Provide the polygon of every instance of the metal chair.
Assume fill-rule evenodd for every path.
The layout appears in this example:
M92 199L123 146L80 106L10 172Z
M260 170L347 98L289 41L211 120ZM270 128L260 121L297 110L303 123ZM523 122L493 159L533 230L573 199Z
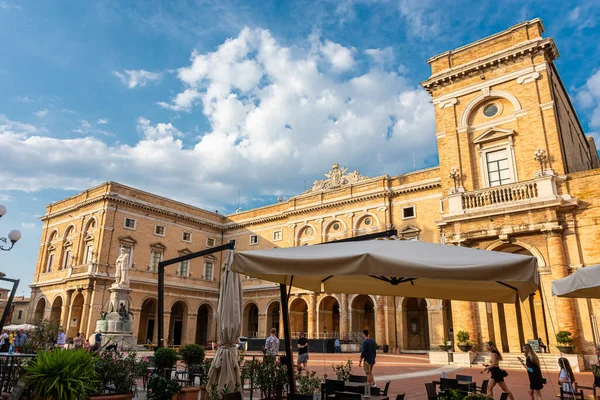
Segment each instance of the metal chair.
M487 394L488 384L489 384L489 380L484 380L482 383L480 389L479 387L479 392L483 394Z
M456 375L456 379L459 381L461 381L472 382L473 380L472 376L462 375Z
M441 378L440 383L441 381L441 391L443 392L454 389L459 390L460 389L459 384L457 379Z
M361 383L365 383L367 382L367 378L366 376L358 375L353 375L351 374L348 381L351 382Z
M436 388L436 385L433 383L425 383L427 395L427 400L438 400L439 398Z
M383 392L382 393L383 396L388 396L389 386L390 388L391 381L386 381Z
M243 397L241 392L237 391L236 392L228 393L223 395L223 400L243 400Z
M326 395L321 398L329 397L331 398L335 398L335 393L338 392L344 392L345 390L345 385L343 380L333 380L327 379L325 380L324 395Z
M338 400L362 400L362 395L359 393L340 392L336 392L335 395L335 399Z
M509 394L508 392L503 392L501 395L500 400L508 400Z
M403 400L405 399L405 395L403 392L402 394L398 394L396 397L396 400Z

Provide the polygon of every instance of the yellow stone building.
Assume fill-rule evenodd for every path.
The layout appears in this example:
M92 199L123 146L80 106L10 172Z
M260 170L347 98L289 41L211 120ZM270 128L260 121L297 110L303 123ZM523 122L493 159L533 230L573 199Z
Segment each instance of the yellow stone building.
M554 64L559 52L551 38L544 38L542 21L535 19L514 26L505 31L429 59L432 74L422 85L433 99L440 166L396 176L366 177L335 164L326 179L316 181L309 191L274 204L230 215L217 214L112 182L105 183L47 207L30 304L30 319L49 318L61 321L71 337L81 330L89 335L108 300L108 287L113 283L117 256L121 247L130 251L131 308L139 343L156 341L157 262L234 240L239 250L309 245L396 228L400 236L411 239L536 256L542 281L539 291L520 306L511 305L341 294L322 295L294 290L290 303L292 332L306 331L309 337L349 337L367 327L373 330L376 342L405 350L436 350L448 337L449 328L468 331L476 345L491 339L505 352L519 352L522 342L539 337L556 353L554 330L566 329L572 332L579 348L587 351L600 341L597 322L600 306L596 300L555 299L551 295L551 281L565 276L581 267L600 263L597 223L600 219L600 177L598 153L592 137L586 137ZM164 333L172 344L207 343L215 339L215 314L221 254L167 268ZM280 327L278 287L262 280L244 279L244 318L242 335L263 338L272 327Z

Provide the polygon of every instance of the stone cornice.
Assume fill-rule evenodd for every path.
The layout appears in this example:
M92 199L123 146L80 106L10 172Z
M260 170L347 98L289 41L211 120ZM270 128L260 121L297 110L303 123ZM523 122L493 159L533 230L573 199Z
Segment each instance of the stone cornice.
M421 85L431 94L434 87L452 83L470 76L474 74L480 74L496 66L507 62L514 59L518 59L530 54L536 53L540 51L544 51L549 53L552 60L556 59L559 55L555 45L551 38L536 38L519 44L510 48L475 60L469 63L453 68L447 69L431 76L428 80L421 82Z

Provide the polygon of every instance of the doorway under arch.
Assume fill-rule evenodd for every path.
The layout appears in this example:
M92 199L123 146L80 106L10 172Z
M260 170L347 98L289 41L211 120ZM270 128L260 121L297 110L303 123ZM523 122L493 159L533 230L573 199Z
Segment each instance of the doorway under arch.
M367 295L358 295L352 300L351 307L352 315L351 313L352 327L352 332L361 332L365 329L368 329L371 337L376 341L379 339L375 337L375 311L374 303L371 297Z
M209 330L212 325L212 321L213 317L212 308L206 304L204 304L199 307L197 315L196 332L195 343L204 346L208 345L209 337Z
M340 309L339 304L335 297L331 296L325 296L319 304L319 334L326 338L339 337L340 329Z
M46 301L44 298L40 298L35 308L34 315L34 321L32 322L36 323L41 321L44 319L44 315L46 307Z
M169 332L168 343L177 346L182 345L186 339L187 323L187 316L188 312L187 305L181 301L177 301L172 305L171 310L171 314L169 328Z
M248 303L244 310L244 319L243 323L244 327L243 331L248 338L254 338L258 337L259 312L258 306L254 303Z
M311 337L311 333L307 332L308 328L308 305L305 299L301 298L295 298L290 304L290 329L292 337L296 337L299 332L303 332L307 333L307 337Z
M269 336L271 329L276 329L279 333L280 329L280 325L281 319L280 321L281 312L280 303L275 301L269 304L267 311L267 323L265 336Z
M63 305L63 301L62 297L58 296L54 299L54 300L51 308L49 320L52 321L58 322L60 325L61 321L61 313Z
M402 308L404 315L403 321L404 323L404 328L405 348L409 350L429 350L430 348L429 325L427 307L427 303L425 299L421 298L405 298L402 303Z
M82 293L78 293L74 298L71 305L71 316L68 325L66 335L67 333L67 337L76 337L80 331L81 327L81 322L83 314L84 297Z
M158 333L157 326L158 315L157 314L157 299L150 298L145 300L142 304L140 315L140 319L138 331L138 343L143 344L153 344Z

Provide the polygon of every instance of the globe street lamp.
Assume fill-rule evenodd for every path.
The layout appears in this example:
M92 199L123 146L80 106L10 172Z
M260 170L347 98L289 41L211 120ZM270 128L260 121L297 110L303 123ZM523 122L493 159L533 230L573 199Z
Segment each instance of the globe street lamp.
M11 230L8 235L8 239L4 237L0 238L0 242L1 242L7 245L10 240L10 247L4 247L1 243L0 246L0 250L6 251L10 251L16 242L21 239L22 236L19 230ZM7 210L5 206L0 204L0 218L6 214Z

